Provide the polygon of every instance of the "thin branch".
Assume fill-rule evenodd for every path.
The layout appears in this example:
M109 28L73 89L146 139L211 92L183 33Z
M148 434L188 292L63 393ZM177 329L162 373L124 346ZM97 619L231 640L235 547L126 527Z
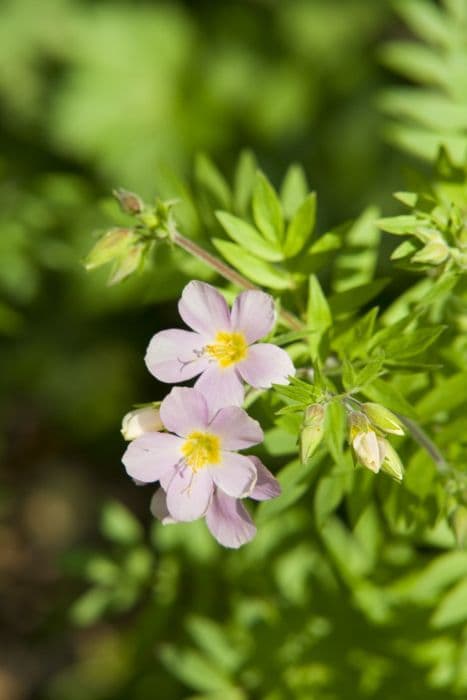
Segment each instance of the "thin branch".
M451 468L438 448L429 437L426 433L416 422L409 418L398 413L397 415L400 420L405 426L413 438L430 456L435 463L439 472L443 474L448 474L451 470Z

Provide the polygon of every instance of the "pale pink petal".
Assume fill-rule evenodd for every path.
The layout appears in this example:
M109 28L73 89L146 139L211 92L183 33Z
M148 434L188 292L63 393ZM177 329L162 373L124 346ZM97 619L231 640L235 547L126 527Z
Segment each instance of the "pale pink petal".
M255 485L257 477L256 467L249 457L232 452L222 452L222 462L218 465L207 467L214 483L223 491L228 495L237 498L247 496L251 492Z
M287 377L295 374L295 368L287 352L272 344L264 343L252 345L248 350L248 355L246 359L236 365L237 369L244 380L252 386L258 388L270 388L272 384L288 384Z
M158 380L169 383L176 383L188 380L202 372L208 365L208 360L202 356L204 340L198 333L177 329L169 329L155 334L151 340L145 356L145 361L149 370Z
M244 391L242 382L236 371L233 367L223 369L216 364L210 364L208 369L204 371L195 384L195 388L204 394L208 402L211 417L221 408L235 405L239 406L243 403Z
M177 522L170 514L167 508L166 495L163 489L159 488L154 494L151 500L150 506L150 510L153 516L164 524L173 524Z
M207 283L196 281L191 281L184 289L178 307L180 315L186 324L202 335L206 338L213 338L217 332L230 330L230 314L228 306L222 294L215 288Z
M202 469L195 473L189 467L181 466L175 473L167 488L167 508L171 517L178 521L192 521L204 515L209 505L211 499L213 488L213 483L210 475L208 469Z
M268 500L276 497L281 494L281 488L279 482L265 466L260 459L255 456L248 457L253 461L257 471L257 480L255 486L249 495L249 497L255 500L260 501Z
M224 546L230 548L237 548L249 541L256 535L256 528L252 521L250 516L240 501L224 494L216 488L211 503L206 514L206 523L208 528L217 541Z
M130 442L124 454L122 460L128 474L137 481L147 483L157 481L163 477L165 473L173 471L181 456L180 449L183 442L179 437L165 433L148 433Z
M219 410L209 425L209 431L221 438L222 444L222 449L229 450L236 450L243 449L262 442L264 435L259 423L250 417L242 408L235 406L229 406Z
M272 329L274 325L276 316L274 302L272 296L261 291L257 290L249 290L243 292L237 296L232 307L231 320L232 330L243 332L249 344L267 335Z
M186 387L174 387L162 402L160 408L160 415L164 425L168 430L184 437L196 430L202 430L206 428L209 420L208 407L205 396L200 392L195 389Z

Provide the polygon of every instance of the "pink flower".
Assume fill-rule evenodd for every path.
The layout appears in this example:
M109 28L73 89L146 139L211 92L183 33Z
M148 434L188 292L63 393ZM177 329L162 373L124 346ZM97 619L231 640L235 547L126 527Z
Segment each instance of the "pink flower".
M177 521L190 521L213 512L217 509L226 507L224 495L236 499L252 494L260 476L258 487L267 488L267 484L263 484L264 475L254 459L236 452L262 441L263 433L260 425L238 406L225 407L216 412L206 397L194 388L174 388L160 405L160 417L169 433L150 432L136 438L128 447L123 457L123 462L129 475L140 482L159 482L166 493L168 514Z
M213 492L212 498L205 514L206 524L211 533L219 543L228 548L238 548L252 539L256 533L256 528L248 512L239 499L227 495L216 487ZM280 487L277 481L257 457L251 457L257 471L257 482L249 496L258 501L271 499L280 495ZM161 487L155 493L151 502L151 511L155 517L161 521L164 525L178 522L170 513L167 506L167 499L164 491Z
M214 408L242 404L244 395L242 380L257 388L269 388L273 384L288 384L288 376L296 374L293 364L286 352L273 344L255 342L270 332L275 322L274 302L271 296L259 290L245 291L238 295L230 312L224 297L211 285L193 280L185 287L178 305L180 316L193 331L172 329L159 332L151 340L145 358L148 369L159 380L169 383L183 382L201 374L194 386L207 396Z

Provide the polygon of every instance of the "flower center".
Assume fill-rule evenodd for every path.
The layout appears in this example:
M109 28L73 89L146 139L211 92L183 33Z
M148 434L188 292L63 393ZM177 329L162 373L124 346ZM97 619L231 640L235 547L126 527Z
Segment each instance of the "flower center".
M240 332L233 332L219 331L215 337L215 343L205 346L205 351L218 362L220 367L225 368L237 363L244 359L247 355L248 347L244 334Z
M195 472L209 464L216 464L220 462L220 439L215 435L198 431L193 431L187 437L181 449L185 459L186 464Z

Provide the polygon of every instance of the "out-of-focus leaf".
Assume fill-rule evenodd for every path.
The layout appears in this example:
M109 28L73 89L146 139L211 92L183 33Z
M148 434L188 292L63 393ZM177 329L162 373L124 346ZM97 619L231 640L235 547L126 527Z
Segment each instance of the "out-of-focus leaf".
M216 206L220 206L226 209L230 207L231 195L229 185L219 170L210 159L204 154L198 154L195 160L195 176L198 183L210 194L214 201Z
M269 241L274 242L281 241L283 236L284 223L281 205L275 190L265 176L258 170L253 197L253 214L255 222L258 228Z
M287 171L282 184L280 193L280 197L285 217L289 221L294 215L307 196L308 190L308 186L306 176L302 167L297 164L292 164Z
M332 325L332 315L328 303L316 275L311 275L309 279L309 287L307 311L307 326L313 333L309 338L309 342L310 353L313 360L317 360L319 346L325 332Z
M120 503L116 501L110 501L104 507L102 512L101 527L103 534L111 540L124 545L132 545L137 543L141 540L143 532L140 524L128 509Z
M292 257L300 252L307 242L314 229L316 217L316 194L311 192L300 206L294 215L287 228L283 249L285 257Z

